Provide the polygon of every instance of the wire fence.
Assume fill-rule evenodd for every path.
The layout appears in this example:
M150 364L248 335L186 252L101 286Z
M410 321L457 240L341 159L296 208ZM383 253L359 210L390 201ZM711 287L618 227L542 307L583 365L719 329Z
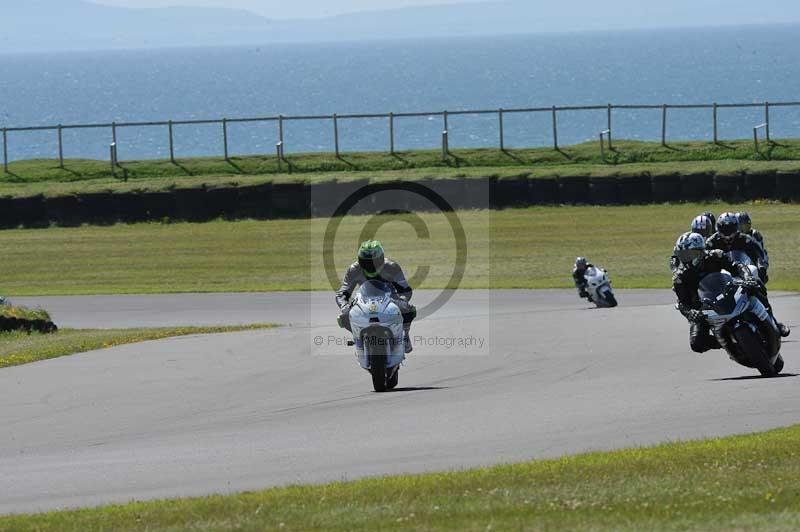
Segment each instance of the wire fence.
M286 160L288 149L286 141L287 123L301 121L315 121L329 123L331 130L331 148L336 157L341 157L340 127L341 121L367 120L386 120L386 149L391 154L397 153L396 122L403 119L440 117L442 127L441 148L443 157L447 157L451 147L449 118L456 116L496 116L498 137L495 146L504 151L507 147L505 120L508 115L531 114L549 114L552 130L552 148L559 150L559 117L569 112L588 111L606 111L606 124L603 130L589 136L595 138L599 133L601 153L613 146L614 110L660 112L661 145L667 146L669 110L711 110L710 127L714 144L720 142L719 127L720 109L763 109L763 123L753 124L753 136L756 152L759 145L759 131L763 130L766 143L770 143L770 110L790 107L800 107L800 102L762 102L757 103L665 104L648 105L644 104L621 105L615 104L584 106L561 106L497 109L367 114L297 115L283 115L245 118L229 118L198 120L180 120L79 124L21 127L2 127L3 171L9 172L10 149L14 146L10 141L13 133L28 132L54 132L56 136L57 156L60 168L64 168L65 150L63 133L72 130L107 129L109 161L113 172L120 165L118 131L124 128L165 128L164 141L168 147L169 161L176 162L175 126L219 126L219 152L204 154L208 156L220 155L228 161L232 152L228 126L236 124L275 123L275 154L279 165Z

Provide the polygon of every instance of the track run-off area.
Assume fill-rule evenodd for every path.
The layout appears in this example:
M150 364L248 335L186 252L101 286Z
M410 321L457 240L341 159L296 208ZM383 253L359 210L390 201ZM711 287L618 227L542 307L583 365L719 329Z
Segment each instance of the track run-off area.
M618 290L619 308L595 310L569 290L503 291L459 290L439 311L414 323L412 336L422 339L401 370L399 390L384 394L372 393L369 375L358 367L351 348L339 343L346 335L335 326L336 309L332 293L293 293L15 298L14 303L47 308L61 328L108 328L279 323L283 328L222 335L187 337L124 346L0 370L0 515L137 500L179 497L405 473L452 470L578 453L758 431L800 423L800 347L794 335L784 342L785 376L773 379L756 378L756 372L729 361L723 350L696 355L688 347L688 324L674 309L674 295L668 290ZM770 295L779 320L800 327L800 294L774 293ZM415 292L415 303L421 308L439 292Z

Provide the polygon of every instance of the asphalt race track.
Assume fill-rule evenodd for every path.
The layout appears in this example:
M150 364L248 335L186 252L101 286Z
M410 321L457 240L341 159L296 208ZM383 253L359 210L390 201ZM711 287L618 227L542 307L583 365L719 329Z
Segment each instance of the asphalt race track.
M669 291L620 291L620 309L592 310L571 291L461 291L437 313L416 323L412 332L430 345L418 345L401 372L399 392L373 394L368 374L357 366L350 347L336 345L342 335L332 324L335 308L331 294L200 295L15 299L15 303L45 306L61 327L123 327L189 324L276 322L290 325L281 329L225 335L181 338L128 346L0 370L0 514L148 499L217 493L390 474L448 470L598 450L762 430L800 422L800 377L800 346L792 336L782 349L789 377L772 379L750 378L755 372L731 363L721 350L700 356L688 351L687 323L674 309ZM800 326L800 295L772 294L778 317L792 326ZM418 307L433 296L422 292L415 297Z

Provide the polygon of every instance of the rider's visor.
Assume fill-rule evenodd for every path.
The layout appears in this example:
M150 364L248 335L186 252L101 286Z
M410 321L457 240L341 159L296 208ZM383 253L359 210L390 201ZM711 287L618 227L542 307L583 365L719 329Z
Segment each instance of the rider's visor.
M384 258L382 256L377 258L359 258L359 264L363 270L366 275L371 276L376 276L380 273L384 266L385 262Z
M680 262L684 264L693 264L697 262L704 254L706 250L698 249L687 249L677 251L676 255Z

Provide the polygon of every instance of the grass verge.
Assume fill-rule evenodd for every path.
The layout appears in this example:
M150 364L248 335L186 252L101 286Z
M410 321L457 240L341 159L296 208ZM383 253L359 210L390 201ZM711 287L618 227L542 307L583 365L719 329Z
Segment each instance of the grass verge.
M161 224L157 223L0 231L0 249L5 250L0 293L8 296L94 294L273 291L331 289L322 269L317 267L323 252L320 236L328 226L326 219ZM666 288L671 285L667 262L678 235L687 230L694 216L709 208L715 211L747 209L764 235L771 256L770 289L800 290L800 232L800 205L773 203L726 204L714 203L608 207L539 207L493 211L465 211L457 213L467 234L468 255L462 288L563 288L572 286L571 271L573 259L580 254L609 269L614 285L619 288ZM440 288L449 285L454 260L444 250L452 249L452 230L444 215L419 214L431 238L417 237L408 215L356 216L344 218L333 246L338 276L353 261L359 241L372 232L383 241L389 256L399 261L410 275L430 267L423 279L415 280L414 288Z
M253 184L268 181L322 181L334 179L407 179L486 176L510 177L597 176L622 176L709 172L721 174L760 173L779 171L800 171L800 140L780 140L756 154L751 141L733 141L717 144L702 142L675 143L665 147L657 143L630 141L615 141L615 148L602 159L597 142L589 142L554 150L550 148L518 149L501 151L497 149L457 149L444 161L439 150L405 152L393 154L369 152L344 154L339 158L329 153L292 154L288 158L292 172L287 174L285 163L279 170L275 157L258 156L234 157L228 160L213 158L180 159L173 163L168 160L132 161L123 163L123 168L113 175L108 162L92 160L67 160L63 170L55 160L20 161L11 163L8 174L0 170L0 196L59 195L85 192L145 190L165 190L177 187L219 186L235 184Z
M119 531L226 530L477 530L699 530L737 530L788 531L800 528L800 426L765 433L695 442L669 444L651 448L599 453L461 472L384 478L316 486L290 487L236 495L140 503L92 509L0 518L0 530Z
M122 345L189 335L226 333L271 328L275 325L257 324L256 325L215 327L185 327L138 329L98 330L60 330L56 333L46 335L35 333L29 334L21 332L0 333L0 368L20 365L43 360Z

